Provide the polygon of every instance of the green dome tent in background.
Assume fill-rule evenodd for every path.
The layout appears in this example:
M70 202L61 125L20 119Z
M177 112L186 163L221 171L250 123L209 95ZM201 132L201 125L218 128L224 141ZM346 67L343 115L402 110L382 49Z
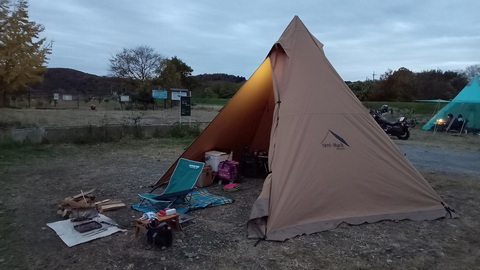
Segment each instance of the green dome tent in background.
M421 128L424 130L430 130L435 124L436 120L441 118L445 119L450 112L456 118L460 113L464 119L468 120L466 127L467 130L480 130L480 85L478 76L474 75L472 79L462 90L457 96L444 107L428 122Z

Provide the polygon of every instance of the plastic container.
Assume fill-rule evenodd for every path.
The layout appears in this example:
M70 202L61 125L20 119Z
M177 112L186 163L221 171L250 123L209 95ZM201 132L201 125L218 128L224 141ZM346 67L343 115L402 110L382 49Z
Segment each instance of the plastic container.
M165 215L172 215L176 213L176 209L174 208L170 208L172 209L166 209L165 213L167 214Z
M218 166L221 161L224 161L228 159L228 154L224 152L216 151L210 151L205 153L205 163L211 166L213 172L218 172Z

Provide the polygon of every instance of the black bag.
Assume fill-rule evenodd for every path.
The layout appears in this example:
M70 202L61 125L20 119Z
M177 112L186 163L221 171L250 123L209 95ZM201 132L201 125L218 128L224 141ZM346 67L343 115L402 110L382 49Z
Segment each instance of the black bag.
M169 247L172 245L173 241L173 237L172 230L170 226L164 222L159 222L158 220L154 219L146 226L147 230L147 242L152 245L157 245L155 246L163 247L161 246Z

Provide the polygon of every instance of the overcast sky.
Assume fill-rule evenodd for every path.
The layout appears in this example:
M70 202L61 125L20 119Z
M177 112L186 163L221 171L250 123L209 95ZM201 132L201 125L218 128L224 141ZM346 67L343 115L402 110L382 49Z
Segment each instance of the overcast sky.
M400 1L372 0L319 0L277 1L166 0L29 0L29 11L30 19L44 25L45 29L41 36L53 42L53 48L48 67L70 68L97 75L108 75L109 59L124 48L132 48L142 45L147 45L166 57L176 56L192 68L194 75L208 73L224 73L249 78L261 63L294 16L298 15L312 34L324 44L325 54L342 78L351 81L370 79L375 71L377 78L389 69L394 70L405 67L415 72L434 69L462 71L468 66L480 64L480 0L453 1L447 0L404 0Z

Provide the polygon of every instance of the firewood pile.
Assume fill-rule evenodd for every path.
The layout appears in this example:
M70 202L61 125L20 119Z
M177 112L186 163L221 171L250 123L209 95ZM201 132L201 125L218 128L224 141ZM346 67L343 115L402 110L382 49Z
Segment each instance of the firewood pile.
M106 199L95 203L95 197L92 193L96 190L91 188L91 190L77 194L73 196L67 197L58 205L58 209L57 213L61 215L65 219L81 219L88 218L89 216L98 214L98 212L102 212L114 210L126 206L125 204L119 200Z

